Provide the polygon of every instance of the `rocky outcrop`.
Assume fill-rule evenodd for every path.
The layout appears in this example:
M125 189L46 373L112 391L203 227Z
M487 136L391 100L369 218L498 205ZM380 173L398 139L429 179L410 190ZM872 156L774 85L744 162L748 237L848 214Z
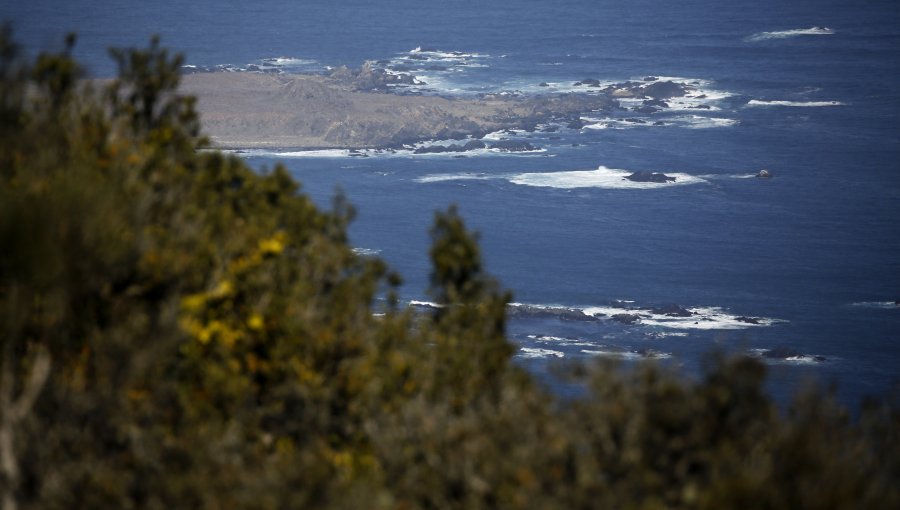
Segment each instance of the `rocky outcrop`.
M582 310L559 307L545 307L525 305L507 306L507 318L535 318L540 319L553 318L564 321L593 322L601 320L594 316L585 314Z
M285 148L387 148L429 140L479 138L487 133L505 129L533 129L542 124L567 122L580 123L579 115L588 111L612 111L619 108L618 101L606 94L487 95L471 98L451 98L383 93L396 83L412 79L402 75L388 74L368 63L358 70L339 68L329 76L230 72L218 72L191 74L182 77L182 92L197 96L204 127L215 145L222 148L278 147ZM490 147L495 150L509 152L539 150L526 142L497 142ZM443 151L468 150L453 144Z
M425 83L418 80L412 74L398 73L389 73L382 69L374 67L373 62L366 61L359 69L351 69L346 66L339 67L329 72L329 77L336 82L347 86L356 91L371 91L386 92L393 86L404 85L424 85Z
M636 324L640 321L641 317L639 314L634 314L623 313L619 314L610 315L610 319L616 322L627 325L632 325Z
M676 177L668 176L663 173L659 173L647 171L637 171L624 178L631 181L636 182L663 183L673 182L676 181Z
M675 304L671 304L651 309L652 313L660 315L665 315L671 317L690 317L694 315L694 313L679 305Z
M660 100L678 97L682 97L686 94L686 90L685 86L671 81L656 81L651 84L640 88L641 92L644 96L650 97L654 99Z
M490 144L489 149L502 152L528 152L540 150L541 149L525 141L509 140L495 142Z
M447 146L443 145L437 145L423 146L416 148L413 152L416 154L427 154L450 153L461 153L479 149L483 149L487 146L479 140L474 140L462 145L452 144Z

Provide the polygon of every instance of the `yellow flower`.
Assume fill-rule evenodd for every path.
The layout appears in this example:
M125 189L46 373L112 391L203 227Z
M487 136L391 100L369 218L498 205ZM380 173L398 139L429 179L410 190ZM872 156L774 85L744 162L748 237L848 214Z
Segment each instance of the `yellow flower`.
M196 311L203 307L206 301L206 296L203 294L192 294L194 295L185 296L182 300L182 308L187 311Z
M254 312L247 320L247 325L251 330L258 331L263 329L264 325L264 321L261 315Z
M264 254L269 254L276 255L280 253L284 250L284 246L285 236L283 232L277 232L274 236L260 241L258 246L260 251Z
M226 297L234 293L234 287L232 282L228 280L223 280L208 295L213 298L221 298Z

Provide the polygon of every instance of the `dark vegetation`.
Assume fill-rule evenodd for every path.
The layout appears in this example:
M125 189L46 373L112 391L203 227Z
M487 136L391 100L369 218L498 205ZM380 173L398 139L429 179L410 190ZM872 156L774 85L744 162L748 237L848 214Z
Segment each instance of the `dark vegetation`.
M477 243L453 209L437 214L432 232L432 296L442 307L426 315L412 313L393 298L399 279L380 260L354 255L345 235L353 210L339 198L330 211L319 210L280 166L260 175L236 158L206 150L192 99L177 95L179 59L152 43L148 49L113 51L120 77L106 85L83 81L67 50L24 62L6 29L0 36L0 486L1 508L389 508L393 509L586 508L900 508L898 406L868 403L851 419L825 392L807 392L780 413L763 389L765 367L753 360L712 358L705 375L694 382L649 364L626 370L602 364L572 372L589 388L586 398L564 402L547 393L510 361L514 350L504 333L506 294L482 267Z

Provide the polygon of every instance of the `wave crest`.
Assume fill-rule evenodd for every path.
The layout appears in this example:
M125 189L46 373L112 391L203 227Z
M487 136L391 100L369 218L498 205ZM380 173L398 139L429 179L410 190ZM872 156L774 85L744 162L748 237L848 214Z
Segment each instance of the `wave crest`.
M802 28L776 31L762 32L754 34L744 40L751 42L779 39L783 39L800 36L811 35L832 35L836 32L832 29L827 27L813 27L809 28Z

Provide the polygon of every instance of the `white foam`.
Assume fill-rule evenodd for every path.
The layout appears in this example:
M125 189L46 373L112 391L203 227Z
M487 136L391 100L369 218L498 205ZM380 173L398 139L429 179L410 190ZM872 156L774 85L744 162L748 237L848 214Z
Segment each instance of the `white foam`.
M651 314L646 318L642 317L640 321L642 325L663 327L675 329L720 330L737 330L758 327L769 326L781 321L765 318L755 318L755 323L738 320L738 316L730 314L719 308L712 307L708 308L688 309L696 315L689 317L672 317L664 315Z
M674 117L670 119L673 125L689 129L705 129L731 127L739 124L739 120L727 118L708 117L696 115L688 115L684 116Z
M241 156L254 157L291 158L341 158L350 156L350 151L345 149L332 149L295 151L263 149L226 149L221 151Z
M857 307L867 308L886 309L900 309L900 305L895 301L874 301L870 302L859 302L851 303L850 306Z
M566 355L562 352L549 349L540 348L520 347L519 357L532 359L535 358L544 358L551 357L562 358Z
M824 356L812 354L796 354L784 357L768 357L769 349L749 349L750 354L763 362L771 364L784 364L803 365L820 364L828 360Z
M653 332L646 335L654 338L661 339L671 337L686 337L690 334L686 332Z
M414 306L432 308L444 308L444 305L432 302L415 300L411 300L409 303L410 306Z
M608 189L650 189L707 182L703 179L688 174L664 172L667 176L676 178L674 182L659 183L651 182L635 182L625 178L634 172L625 170L613 169L601 166L594 170L583 170L540 173L524 173L508 177L509 181L515 184L538 187L547 187L564 189L585 188L592 187Z
M271 58L266 58L261 60L266 64L276 66L297 66L308 65L318 63L314 60L291 57L275 57Z
M624 306L627 301L618 301L623 305L596 305L580 307L571 307L559 305L532 305L517 303L513 303L509 306L522 306L541 310L579 311L588 316L604 319L608 319L615 315L625 314L638 316L638 320L634 325L652 326L674 330L683 330L676 333L664 332L652 333L656 336L689 336L684 330L728 330L747 329L757 327L766 327L788 322L780 319L752 316L735 315L719 307L710 306L685 308L691 315L682 317L656 313L650 308Z
M381 250L377 249L362 248L358 247L351 250L356 254L362 256L375 256L381 253Z
M655 313L650 309L638 308L627 308L611 306L594 306L582 309L585 314L600 317L604 316L609 317L620 314L638 315L639 319L636 324L674 329L717 330L735 330L769 326L787 321L777 319L758 317L747 318L729 313L719 307L695 307L686 309L692 315L684 317L673 316Z
M424 49L420 46L408 52L409 55L417 55L426 56L430 58L448 60L461 60L475 58L483 58L488 55L475 53L469 53L458 51L445 51L434 49Z
M774 101L758 100L753 99L748 102L746 106L775 106L798 107L822 107L841 106L845 104L838 101L794 101L772 100Z
M529 335L526 337L534 341L558 344L569 346L595 346L595 343L586 341L580 339L543 335Z
M527 134L527 131L523 130L509 129L504 129L489 133L482 137L481 140L486 141L498 141L505 140L512 136L519 136Z
M428 175L414 179L414 182L423 183L432 183L462 180L486 180L496 178L494 177L483 174L461 173L463 174L434 174Z
M585 125L582 129L596 130L615 129L628 129L644 127L659 127L665 125L664 123L658 124L645 118L633 118L625 119L608 117L606 118L581 117L582 121L591 123ZM635 122L639 120L644 122Z
M756 33L744 39L747 41L752 42L777 39L782 39L800 36L815 35L832 35L836 32L834 30L826 27L813 27L811 28L804 28L765 32Z
M670 358L672 354L649 350L640 352L621 350L608 350L582 349L580 353L596 356L614 358L628 360L653 359L663 359Z

